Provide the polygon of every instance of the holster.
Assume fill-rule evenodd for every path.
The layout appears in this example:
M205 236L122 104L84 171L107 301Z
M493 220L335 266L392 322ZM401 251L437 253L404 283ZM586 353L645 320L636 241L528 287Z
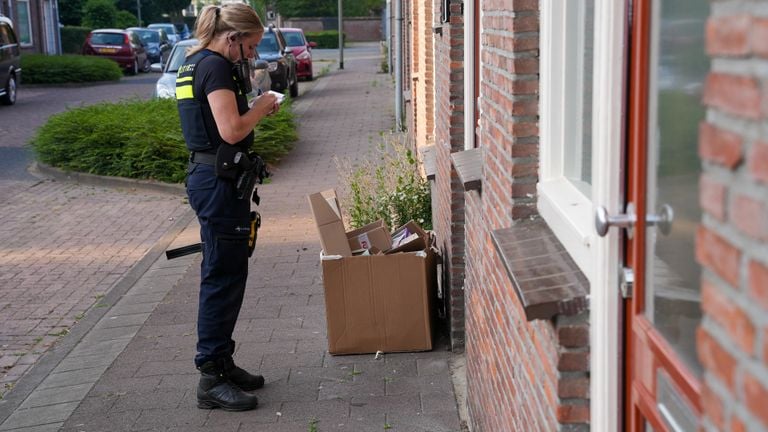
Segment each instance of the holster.
M230 180L235 180L238 174L239 168L237 159L241 158L244 153L239 147L223 143L217 147L215 166L215 175L218 177ZM239 153L242 156L238 156Z
M257 232L261 225L261 217L259 212L255 211L250 211L250 230L248 242L249 252L249 257L251 257L254 250L257 238Z

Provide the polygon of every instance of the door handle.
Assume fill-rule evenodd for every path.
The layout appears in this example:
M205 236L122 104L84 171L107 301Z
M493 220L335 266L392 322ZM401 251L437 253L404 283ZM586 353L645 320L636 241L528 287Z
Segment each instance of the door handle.
M611 216L603 205L596 209L595 222L596 230L599 236L604 237L612 226L626 229L628 238L632 239L635 222L637 222L637 218L634 204L630 202L627 205L626 213ZM674 210L669 204L663 204L657 214L650 214L646 216L646 224L649 226L656 226L664 236L668 235L671 231L672 224L674 220Z
M628 238L632 238L634 226L637 220L634 203L629 202L627 206L625 214L610 215L604 206L600 206L596 209L595 220L595 227L598 235L604 237L608 232L609 228L613 226L626 229Z
M658 214L652 215L648 215L646 219L647 224L651 226L656 226L663 235L666 236L671 232L671 229L674 218L674 211L672 207L667 204L663 204L659 210Z

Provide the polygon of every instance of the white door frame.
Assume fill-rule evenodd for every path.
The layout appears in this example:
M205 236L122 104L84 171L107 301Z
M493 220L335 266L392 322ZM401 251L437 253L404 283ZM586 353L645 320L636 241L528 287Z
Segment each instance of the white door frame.
M595 206L603 206L612 214L624 213L624 135L626 118L625 93L627 46L626 2L614 0L595 0L595 47L593 125L593 194ZM623 329L622 310L623 304L619 290L619 271L622 257L620 231L613 228L606 237L594 237L594 259L597 270L590 291L591 397L590 414L593 431L620 431L622 404Z

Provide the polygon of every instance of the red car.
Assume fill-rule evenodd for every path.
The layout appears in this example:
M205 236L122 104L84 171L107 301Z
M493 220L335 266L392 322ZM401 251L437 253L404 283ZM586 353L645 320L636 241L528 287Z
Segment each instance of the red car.
M305 78L308 80L313 80L313 70L311 53L311 49L318 45L314 42L307 42L302 29L298 28L281 28L288 47L292 50L293 54L296 59L297 66L296 70L297 78Z
M145 72L149 72L151 64L145 46L138 35L131 31L115 29L100 29L91 31L87 37L82 49L83 55L92 55L105 57L115 61L122 68L132 75L136 75L140 71Z

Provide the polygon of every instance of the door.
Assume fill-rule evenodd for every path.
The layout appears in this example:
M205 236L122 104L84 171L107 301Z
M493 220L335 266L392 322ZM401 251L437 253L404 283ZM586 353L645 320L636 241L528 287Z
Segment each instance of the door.
M698 128L706 113L701 103L702 85L710 67L704 44L705 26L710 4L699 0L634 0L632 7L631 41L629 47L627 185L628 212L637 214L635 226L626 233L626 275L634 275L633 293L625 303L625 431L696 431L701 409L699 400L701 370L696 351L696 331L701 321L700 300L700 267L696 262L694 245L698 225L701 219L698 189L701 163L698 157Z

